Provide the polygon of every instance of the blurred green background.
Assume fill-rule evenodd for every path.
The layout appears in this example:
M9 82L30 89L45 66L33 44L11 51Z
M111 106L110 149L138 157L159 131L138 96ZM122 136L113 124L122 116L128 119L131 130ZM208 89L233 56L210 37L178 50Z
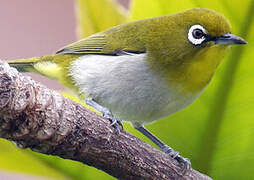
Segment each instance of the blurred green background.
M126 0L112 1L114 0L77 0L75 6L77 21L78 36L81 38L115 25L135 20L168 14L196 7L210 8L222 13L228 18L232 25L234 34L238 35L244 38L248 41L248 45L244 46L235 46L225 58L223 62L219 67L212 81L201 96L192 105L168 118L156 122L148 125L146 127L181 154L191 160L193 168L209 175L214 179L223 180L237 180L242 179L247 180L254 179L253 171L254 167L254 65L254 0L246 0L242 1L238 0L215 0L211 1L195 0L134 0L130 2ZM27 150L18 149L10 142L0 138L0 169L14 172L18 172L42 176L54 179L88 180L97 179L115 179L101 171L74 161L66 160L56 157L43 155ZM126 130L151 144L151 142L138 133L127 123L124 124ZM74 29L77 27L70 27Z

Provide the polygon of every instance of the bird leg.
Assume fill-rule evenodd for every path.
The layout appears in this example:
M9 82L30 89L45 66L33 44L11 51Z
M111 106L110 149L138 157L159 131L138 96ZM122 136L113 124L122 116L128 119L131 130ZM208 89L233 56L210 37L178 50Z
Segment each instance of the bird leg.
M177 160L178 162L183 164L184 166L184 170L183 174L185 174L187 170L191 168L191 162L189 161L190 160L179 155L179 153L175 151L169 146L164 143L159 139L147 130L145 127L141 126L139 127L135 127L135 129L136 129L148 138L154 143L164 152L168 154L173 158Z
M154 143L164 152L168 154L173 158L175 159L180 163L184 165L184 169L183 174L185 174L187 170L188 170L192 167L191 166L190 160L179 155L179 153L175 151L169 146L164 143L159 139L151 133L145 128L143 126L139 126L134 128L136 129L151 140ZM103 114L104 117L109 119L113 122L112 123L111 125L116 129L118 133L120 133L120 129L123 129L122 121L114 117L112 113L109 109L102 106L92 99L89 100L85 100L85 103Z
M103 117L107 118L112 121L111 127L112 126L116 129L118 133L120 133L120 129L123 129L122 121L113 116L112 112L108 109L102 106L92 99L88 99L90 100L85 100L85 103L90 106L92 107L101 113L102 113Z

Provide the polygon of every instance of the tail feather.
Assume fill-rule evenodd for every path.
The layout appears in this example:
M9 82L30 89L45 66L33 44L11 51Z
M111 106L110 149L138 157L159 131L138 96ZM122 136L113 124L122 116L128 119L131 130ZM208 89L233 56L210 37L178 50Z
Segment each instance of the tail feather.
M23 59L9 60L7 61L10 66L15 68L20 72L37 72L34 68L34 63L35 63L41 60L41 58L39 57L35 57L33 58Z
M57 54L55 55L51 55L39 57L36 57L24 59L8 60L8 62L10 66L15 68L20 72L32 72L43 75L44 76L53 79L62 79L67 68L70 63L71 62L81 56L82 55L64 54Z
M10 63L8 62L10 66L15 68L20 72L30 72L34 70L32 70L33 68L33 64L31 63L11 63L13 62Z

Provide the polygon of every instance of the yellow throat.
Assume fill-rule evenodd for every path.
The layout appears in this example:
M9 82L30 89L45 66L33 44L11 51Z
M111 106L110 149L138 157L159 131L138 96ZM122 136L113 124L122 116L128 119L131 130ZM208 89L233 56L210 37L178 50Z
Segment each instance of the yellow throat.
M209 82L214 74L217 67L220 63L228 50L229 50L230 46L226 46L217 45L203 49L198 52L194 56L187 60L186 60L173 68L175 70L170 70L169 75L170 73L168 80L174 83L183 85L183 92L196 93L202 90Z

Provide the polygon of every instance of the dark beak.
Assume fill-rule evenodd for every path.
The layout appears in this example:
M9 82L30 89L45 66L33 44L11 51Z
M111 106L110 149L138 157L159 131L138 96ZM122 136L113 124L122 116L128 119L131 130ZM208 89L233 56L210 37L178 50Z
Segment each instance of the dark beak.
M246 41L242 38L233 34L229 33L227 33L223 35L215 38L214 40L215 44L229 45L236 44L247 44L247 41Z

